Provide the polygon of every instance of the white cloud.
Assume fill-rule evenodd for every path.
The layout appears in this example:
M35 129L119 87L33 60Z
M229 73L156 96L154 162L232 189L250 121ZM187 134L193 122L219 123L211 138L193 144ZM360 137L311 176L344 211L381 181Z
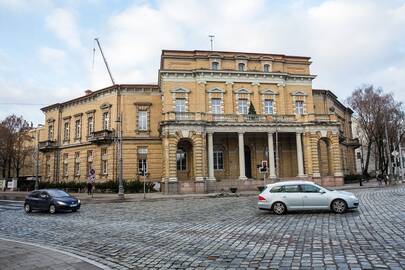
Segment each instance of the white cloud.
M53 48L45 47L44 47L39 50L39 58L42 63L53 66L60 66L64 64L66 58L66 54L65 51Z
M79 28L76 17L73 13L65 9L60 8L56 8L51 11L49 15L45 18L46 26L49 30L53 32L58 38L70 47L77 49L81 47L80 35Z

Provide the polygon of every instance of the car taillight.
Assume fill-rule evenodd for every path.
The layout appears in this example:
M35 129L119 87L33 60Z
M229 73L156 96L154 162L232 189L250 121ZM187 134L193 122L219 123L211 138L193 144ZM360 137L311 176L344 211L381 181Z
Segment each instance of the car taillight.
M259 201L266 201L266 199L261 195L259 195L258 198Z

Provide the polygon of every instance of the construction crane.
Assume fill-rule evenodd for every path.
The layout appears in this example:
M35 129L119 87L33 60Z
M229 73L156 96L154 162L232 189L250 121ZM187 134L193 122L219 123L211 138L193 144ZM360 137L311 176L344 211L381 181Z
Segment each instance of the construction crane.
M103 58L106 68L108 72L113 85L115 85L115 82L113 78L109 67L107 61L105 57L102 49L98 38L93 39L96 41L99 49ZM94 62L94 58L95 48L93 48L93 60Z

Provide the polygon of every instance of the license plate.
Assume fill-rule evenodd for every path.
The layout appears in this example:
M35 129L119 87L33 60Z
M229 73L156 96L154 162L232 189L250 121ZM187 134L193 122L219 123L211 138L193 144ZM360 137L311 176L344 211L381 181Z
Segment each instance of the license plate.
M72 204L71 207L76 207L78 205L76 204Z

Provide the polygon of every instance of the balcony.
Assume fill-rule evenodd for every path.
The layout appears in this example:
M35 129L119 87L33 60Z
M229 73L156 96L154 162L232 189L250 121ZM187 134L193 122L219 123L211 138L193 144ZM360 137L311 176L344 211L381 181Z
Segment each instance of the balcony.
M88 141L92 143L99 144L111 143L114 139L114 135L112 130L100 130L102 131L97 131L93 132L93 134L88 137Z
M57 144L55 140L49 140L45 141L39 142L38 147L39 151L44 152L50 151L55 149L57 148Z

